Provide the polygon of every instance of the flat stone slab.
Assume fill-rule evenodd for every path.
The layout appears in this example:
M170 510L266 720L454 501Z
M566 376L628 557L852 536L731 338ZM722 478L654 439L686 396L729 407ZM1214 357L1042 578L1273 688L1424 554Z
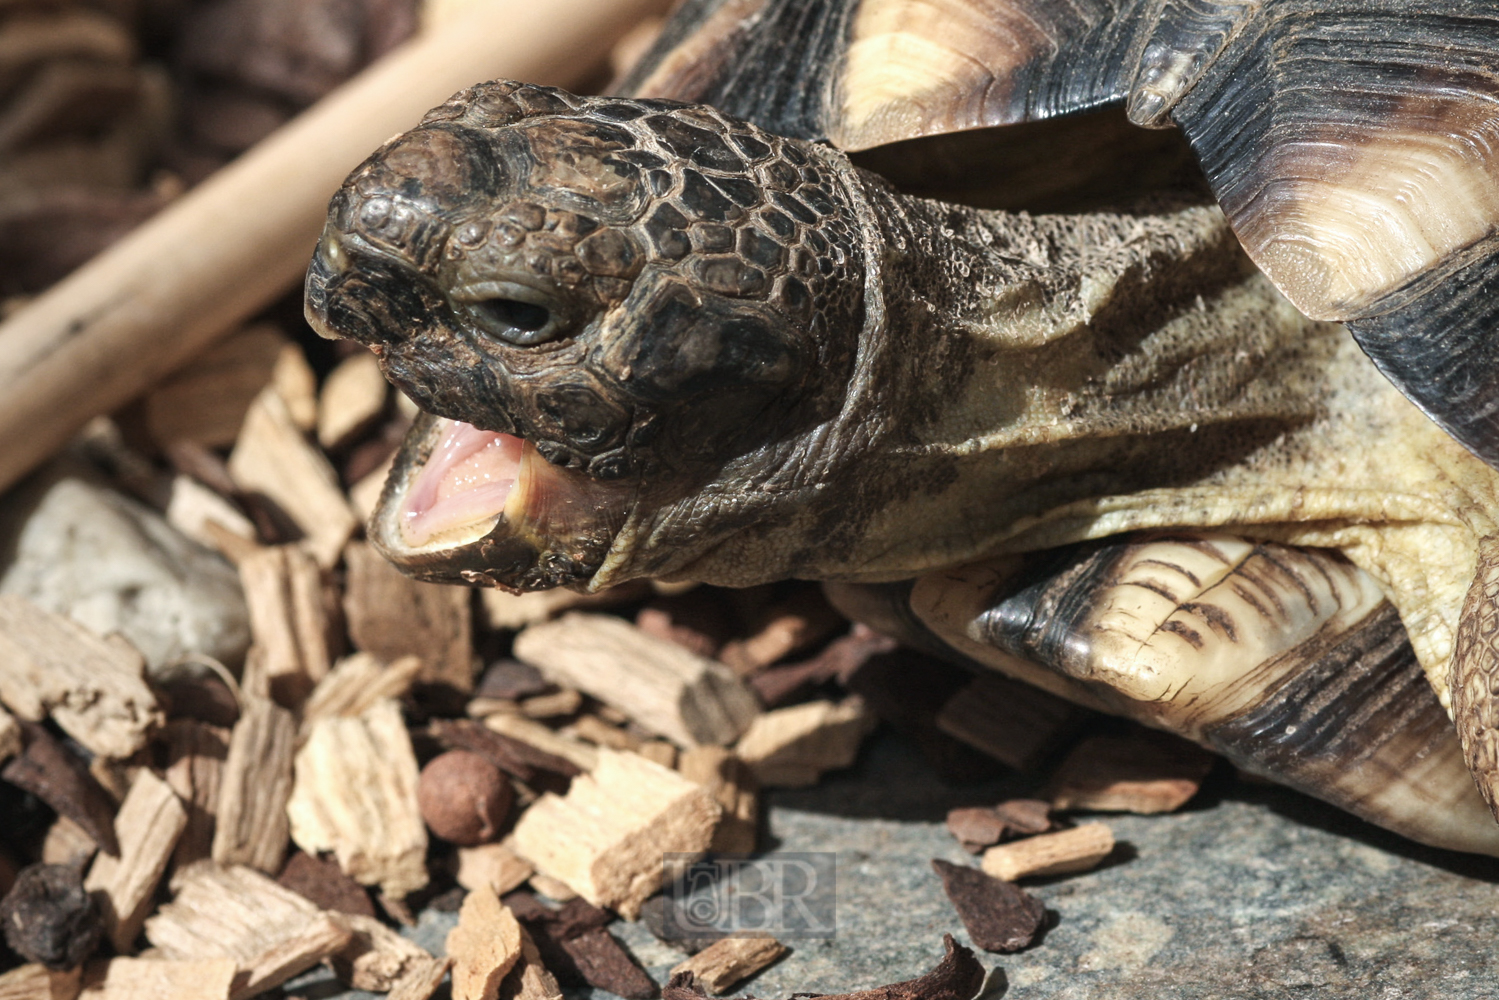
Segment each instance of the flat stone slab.
M1122 847L1102 870L1027 885L1055 915L1049 932L1029 951L1007 956L978 953L989 972L985 1000L1269 1000L1273 998L1489 1000L1499 994L1499 861L1422 848L1288 790L1240 781L1223 772L1186 811L1162 817L1103 815ZM926 971L941 956L944 932L969 942L929 863L934 856L962 864L974 863L945 830L942 819L952 806L989 803L1033 789L1019 779L958 789L942 786L905 742L884 733L872 741L855 770L827 778L815 789L771 794L770 830L779 851L837 851L837 938L788 942L793 954L732 992L779 999L798 992L839 993L911 978ZM641 924L611 926L659 983L682 954L655 941ZM437 950L454 916L428 912L411 936ZM583 989L567 991L573 1000L606 1000L611 994ZM365 996L301 988L310 996Z

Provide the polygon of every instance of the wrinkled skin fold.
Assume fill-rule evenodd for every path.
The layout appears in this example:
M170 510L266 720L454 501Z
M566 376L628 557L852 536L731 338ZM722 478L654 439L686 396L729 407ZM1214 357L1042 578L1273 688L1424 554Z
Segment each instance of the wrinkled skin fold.
M318 331L366 343L391 379L427 411L402 450L371 527L371 538L397 565L424 579L532 589L563 585L591 591L644 575L739 586L788 577L881 582L1148 528L1213 528L1241 538L1340 551L1391 604L1441 705L1450 707L1455 638L1483 538L1496 534L1496 473L1437 429L1383 379L1341 327L1304 318L1251 266L1217 208L1171 199L1056 216L978 210L903 196L829 147L781 138L707 108L575 95L502 81L465 90L365 161L337 194L307 282L307 315Z

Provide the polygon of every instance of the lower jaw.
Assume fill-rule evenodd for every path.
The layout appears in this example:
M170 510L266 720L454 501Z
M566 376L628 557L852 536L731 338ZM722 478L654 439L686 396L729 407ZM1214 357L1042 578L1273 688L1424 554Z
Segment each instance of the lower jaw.
M515 481L501 509L433 532L413 531L408 501L426 463L452 425L447 419L422 413L404 439L379 502L368 526L369 541L389 560L407 574L427 582L492 586L517 591L566 587L586 590L609 553L629 502L630 486L597 481L551 466L526 444Z

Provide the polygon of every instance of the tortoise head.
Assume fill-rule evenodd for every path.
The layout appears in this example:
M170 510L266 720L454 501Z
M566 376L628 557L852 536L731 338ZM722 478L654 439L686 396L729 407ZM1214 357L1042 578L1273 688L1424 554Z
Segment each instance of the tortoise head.
M705 108L660 101L583 98L541 87L499 81L462 91L358 167L335 196L306 284L306 315L320 334L357 339L377 354L388 377L427 412L408 436L371 527L372 540L398 565L426 579L491 583L522 588L593 584L601 565L634 559L621 530L655 520L653 565L628 572L672 573L660 522L682 523L694 498L755 488L744 467L764 468L839 407L850 376L862 310L863 279L851 196L837 175L835 153L771 135Z

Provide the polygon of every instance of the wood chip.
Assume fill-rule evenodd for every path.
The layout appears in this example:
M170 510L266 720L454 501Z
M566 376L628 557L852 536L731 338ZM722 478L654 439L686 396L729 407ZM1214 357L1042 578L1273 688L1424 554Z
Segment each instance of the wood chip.
M602 928L596 928L562 940L562 946L587 984L631 1000L648 1000L658 994L657 984L636 964L615 938Z
M329 957L347 946L352 933L340 917L319 911L313 904L257 872L242 866L223 867L212 862L201 862L173 876L174 898L145 922L146 936L162 957L170 960L233 959L238 969L229 1000L243 1000L276 986Z
M1112 852L1115 842L1110 828L1100 823L1091 823L1067 830L1037 836L989 848L983 855L982 865L984 872L1008 882L1027 877L1052 875L1086 871L1096 866Z
M324 449L333 450L345 446L377 419L385 408L389 386L380 370L378 361L372 353L361 351L341 361L326 377L318 400L317 423L317 440Z
M417 800L418 767L398 703L385 699L357 717L322 717L310 723L295 762L295 785L287 807L293 840L306 852L332 851L345 872L363 884L376 886L397 899L427 884L425 858L427 839Z
M387 480L395 462L396 452L392 453L372 470L362 476L348 490L349 503L361 523L368 523L375 511Z
M21 752L23 748L22 730L18 720L1 706L0 709L0 765Z
M499 1000L562 1000L562 992L557 980L543 963L535 942L523 926L521 943L522 951L520 959L503 981L499 990Z
M623 729L605 722L597 716L589 714L578 718L565 729L566 733L594 744L612 749L638 751L645 741Z
M578 690L565 688L558 691L528 698L518 704L520 714L533 719L555 719L576 714L582 708L583 696Z
M309 551L321 567L332 568L358 524L340 489L337 476L325 458L304 439L288 405L276 391L267 388L252 403L227 466L240 490L267 498L300 528Z
M229 958L189 961L118 957L92 962L85 968L80 1000L229 1000L237 964Z
M75 1000L80 992L82 966L65 971L53 971L38 963L29 963L0 974L0 1000Z
M827 638L846 625L846 620L819 598L809 598L778 606L767 615L768 621L755 633L747 638L727 643L717 655L738 675L748 677L789 655Z
M737 755L747 763L762 785L776 787L807 787L815 784L823 773L852 765L865 736L874 728L876 721L861 699L855 696L838 703L822 700L770 711L758 717L736 746Z
M589 596L560 588L550 590L513 594L495 589L480 590L481 605L486 625L494 630L519 630L528 626L548 621L565 611L577 608L607 608L639 600L651 594L650 586L642 581L634 581Z
M722 664L694 654L672 642L651 636L622 619L573 611L554 622L532 625L516 637L513 655L538 667L550 679L579 689L624 712L636 723L683 746L730 743L739 736L759 712L752 692Z
M211 345L161 382L143 398L146 428L155 442L163 446L184 438L214 449L234 444L246 414L254 399L273 379L277 361L289 341L273 324L261 323L248 326Z
M180 474L173 478L165 514L167 521L179 531L200 544L219 552L236 565L260 548L254 523L222 496L188 476Z
M337 862L301 851L295 851L276 879L277 883L312 902L320 909L361 917L375 918L375 908L366 889L343 872Z
M282 402L293 425L302 433L310 432L315 428L317 413L317 378L308 361L305 352L297 344L287 344L278 355L272 375L272 387Z
M304 725L318 718L342 716L358 716L382 698L398 700L404 697L423 670L422 661L414 656L403 657L387 665L371 654L361 652L342 658L315 688L303 707L302 713Z
M331 965L339 979L353 988L378 992L389 992L403 979L414 972L427 969L432 957L426 950L372 917L345 915L344 919L352 931L350 942L331 958Z
M1039 899L1010 884L975 868L955 865L940 859L932 859L932 866L942 881L944 890L958 913L973 943L984 950L999 953L1013 953L1029 947L1045 923L1045 907Z
M328 642L329 625L323 601L322 571L309 552L300 545L268 546L242 559L238 567L248 609L256 653L252 657L259 672L263 674L272 699L283 706L297 711L330 669ZM246 687L255 692L258 682L247 678Z
M534 666L509 658L502 658L489 665L482 674L473 693L476 698L481 697L514 701L545 693L555 688Z
M677 767L685 778L708 789L722 809L722 817L714 834L709 850L716 854L753 854L757 843L759 783L750 767L733 752L719 747L704 746L683 751Z
M392 988L387 995L387 1000L427 1000L435 994L452 965L452 960L447 957L429 959L426 963L416 963Z
M120 848L119 857L97 854L84 885L99 903L105 930L117 954L131 951L148 912L153 895L187 821L187 810L171 788L148 768L140 768L115 818L115 829Z
M634 748L636 753L666 768L675 768L678 760L678 751L676 746L665 740L649 740L641 743Z
M991 807L965 807L949 810L946 819L947 830L971 853L979 853L984 848L999 843L1004 837L1008 829L1007 825Z
M345 553L348 575L343 607L354 646L389 663L411 654L422 659L421 683L443 685L465 693L473 689L474 673L470 610L471 588L423 583L405 576L365 542L349 545Z
M80 825L65 816L59 816L49 827L42 844L40 861L44 864L69 866L80 871L84 871L98 850L98 845Z
M708 849L721 810L706 789L634 754L599 749L598 765L592 773L575 778L565 799L549 792L523 813L514 831L515 850L544 873L559 879L596 906L611 908L633 920L642 902L661 887L663 853L701 853Z
M534 866L520 856L505 842L460 848L457 853L458 863L456 878L459 885L471 890L486 886L502 896L524 884L535 872Z
M187 813L187 822L171 859L174 867L180 868L211 856L219 797L230 738L230 730L191 719L174 719L167 724L159 739L165 745L167 765L164 774L165 781L183 803Z
M446 951L453 960L452 1000L497 1000L502 980L521 957L521 928L515 916L489 888L481 887L470 892L461 907L457 924L447 936Z
M1052 776L1050 797L1054 808L1151 814L1174 812L1194 796L1214 764L1214 756L1194 744L1168 734L1143 731L1132 737L1099 736L1086 739L1071 751Z
M709 993L725 993L739 983L763 970L788 953L789 949L772 937L726 937L715 942L671 969L671 976L690 972Z
M485 716L483 727L525 744L548 755L565 760L581 771L592 771L597 765L599 751L596 747L561 735L542 724L522 717L503 714Z
M293 754L298 726L290 712L266 699L246 696L241 716L231 732L228 752L224 764L212 850L212 859L220 864L244 864L266 873L280 871L290 835L286 807L292 790Z
M444 748L469 750L483 756L502 770L524 783L534 785L547 773L563 780L581 773L583 769L568 758L544 751L524 740L506 735L480 723L467 720L448 720L438 719L431 724L430 733ZM564 741L564 747L570 754L581 748L591 766L596 763L596 751L576 741ZM542 727L529 724L546 732L549 739L564 740Z
M557 902L569 902L575 899L579 898L575 890L560 880L541 873L534 873L529 880L531 887L543 895Z
M1086 716L1085 711L1055 696L1028 685L986 672L975 678L949 699L936 716L936 724L944 732L984 752L1007 766L1020 771L1030 770L1077 728Z
M971 853L981 853L983 849L1010 838L1047 832L1053 825L1050 815L1051 805L1047 801L1028 799L1006 800L995 807L969 807L950 810L946 820L947 829Z
M113 820L117 805L80 760L39 724L22 723L25 748L21 754L11 759L0 771L0 779L34 795L58 813L74 821L105 851L117 854L119 850L114 831Z
M64 731L93 753L118 760L130 757L144 746L151 732L164 718L143 676L144 658L123 640L109 641L64 617L42 609L18 596L0 596L0 702L21 719L37 723L50 716Z

